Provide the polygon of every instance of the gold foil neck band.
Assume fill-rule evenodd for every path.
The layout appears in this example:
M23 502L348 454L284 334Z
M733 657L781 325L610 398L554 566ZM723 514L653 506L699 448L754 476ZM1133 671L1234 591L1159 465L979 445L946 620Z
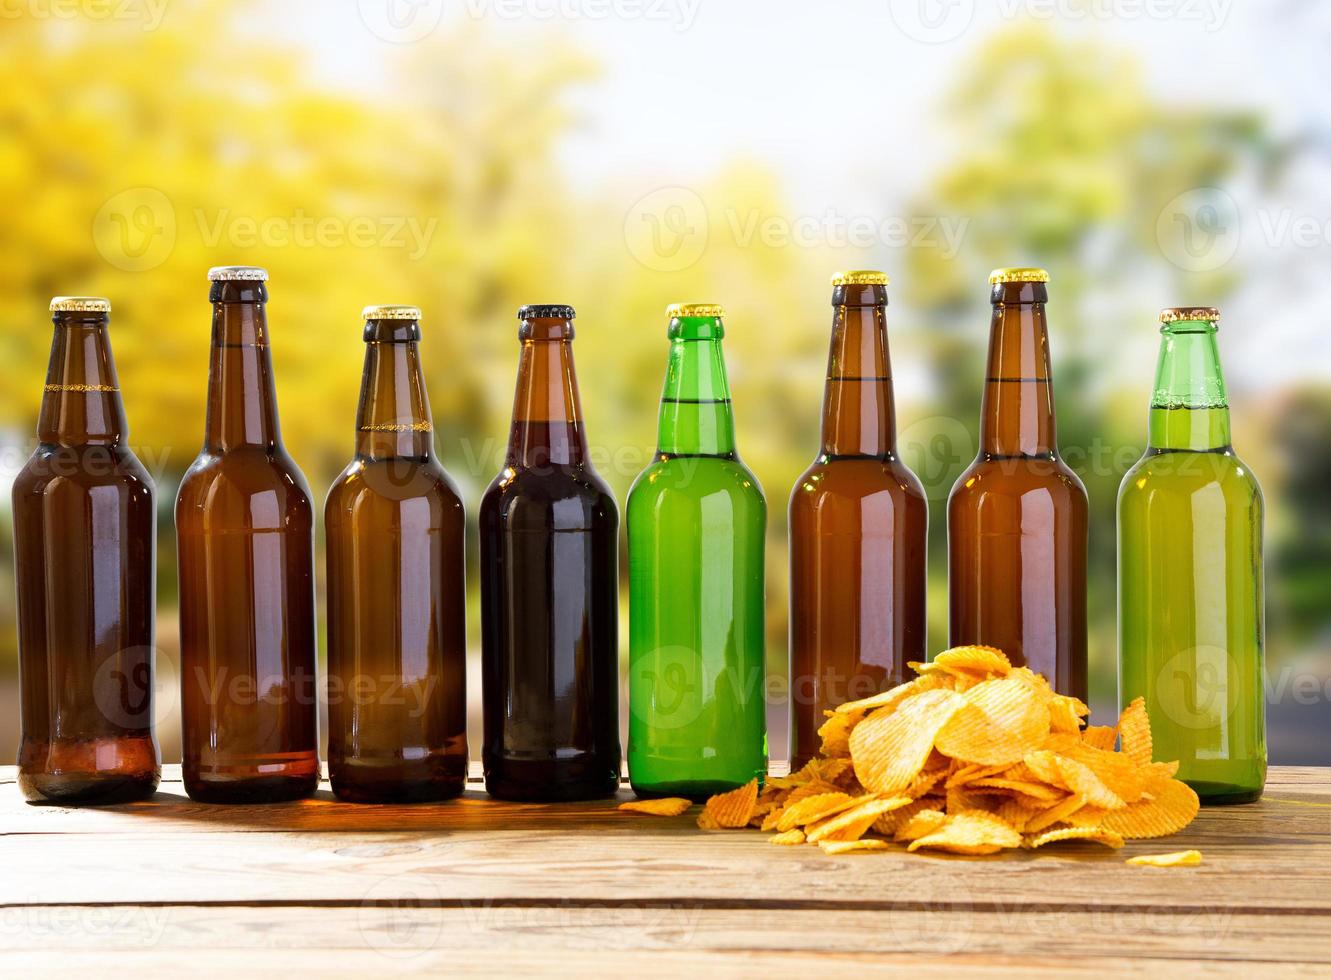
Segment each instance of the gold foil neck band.
M55 392L116 392L120 390L115 386L98 384L93 385L83 384L46 384L43 390Z
M369 432L433 432L432 424L425 422L413 422L411 423L386 423L365 425L360 427L360 431Z

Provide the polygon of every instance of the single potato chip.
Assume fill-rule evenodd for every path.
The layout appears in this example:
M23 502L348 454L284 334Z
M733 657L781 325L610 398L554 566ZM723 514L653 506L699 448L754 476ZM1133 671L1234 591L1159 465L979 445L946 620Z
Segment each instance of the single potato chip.
M1111 726L1087 726L1082 733L1082 742L1089 747L1112 751L1117 740L1117 729Z
M962 696L950 690L938 689L923 692L907 698L889 715L872 714L853 729L850 738L851 755L857 777L866 790L887 795L894 795L907 788L925 767L931 756L937 734L966 702Z
M850 755L849 740L850 731L862 720L859 715L843 713L832 713L817 731L822 741L820 751L822 756L829 759L846 757Z
M663 798L659 799L643 799L626 802L618 806L619 810L653 815L668 816L677 816L682 814L692 806L692 801L684 798Z
M1037 690L1019 678L1005 678L981 682L964 693L965 705L956 711L938 734L935 743L938 750L951 758L985 766L1008 765L1021 761L1026 754L1039 749L1050 730L1050 714L1048 706Z
M1163 854L1140 855L1129 858L1124 862L1130 865L1164 868L1198 866L1204 861L1201 851L1193 849Z
M1025 830L1029 834L1037 833L1055 824L1066 820L1076 811L1086 804L1085 797L1078 794L1074 794L1059 803L1047 808L1034 816L1028 821Z
M922 666L924 670L940 670L955 674L960 673L975 675L981 675L980 679L987 675L1006 676L1012 668L1009 658L1001 651L992 647L980 645L970 645L951 648L940 653L927 664Z
M1076 760L1063 756L1055 756L1055 762L1065 784L1076 794L1083 796L1088 804L1109 809L1121 809L1127 805L1124 800L1111 790L1090 767Z
M1065 841L1088 841L1102 844L1116 849L1124 846L1124 839L1114 832L1095 827L1067 827L1048 831L1025 839L1024 846L1031 849L1035 849L1050 843Z
M1199 810L1198 795L1182 781L1171 779L1164 783L1151 799L1145 799L1121 809L1106 814L1101 824L1103 828L1113 831L1128 839L1139 839L1166 836L1184 828L1195 818Z
M792 846L805 843L805 834L800 828L794 828L793 829L780 833L774 835L768 839L768 844Z
M924 847L945 850L953 853L977 855L995 853L1006 848L1021 847L1022 835L1004 821L992 814L984 811L970 810L947 816L946 821L936 830L912 841L908 846L908 852Z
M803 826L848 808L856 803L856 799L845 793L837 791L819 794L805 798L787 806L782 812L776 823L776 830L783 832L798 826Z
M1153 745L1149 721L1143 699L1138 696L1123 711L1119 720L1118 730L1122 743L1122 752L1140 766L1148 765L1152 760Z
M894 838L899 841L912 841L929 834L940 828L947 820L947 815L939 809L926 809L915 814L898 829Z
M743 786L728 792L712 796L706 803L705 812L710 814L718 827L732 829L745 827L751 818L757 801L758 782L756 777Z
M885 799L874 796L857 800L855 805L840 813L823 819L806 831L807 840L811 843L827 840L848 841L860 839L872 826L881 814L910 804L915 801L910 796L899 796Z
M887 850L890 846L887 841L878 839L858 839L854 840L819 840L819 846L825 853L832 854L878 850Z

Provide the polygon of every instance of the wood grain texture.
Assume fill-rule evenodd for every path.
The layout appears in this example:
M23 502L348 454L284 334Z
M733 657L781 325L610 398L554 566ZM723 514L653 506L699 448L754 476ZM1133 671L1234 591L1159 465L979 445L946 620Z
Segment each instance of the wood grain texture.
M760 832L701 832L692 813L675 819L624 814L610 801L541 807L489 801L477 785L455 802L409 806L356 806L337 803L324 788L315 800L277 806L209 807L185 799L173 768L153 801L129 806L78 810L31 806L19 798L12 769L0 769L0 971L128 969L145 976L307 970L330 976L394 973L541 972L662 976L700 969L718 975L910 972L916 975L1102 975L1107 971L1268 975L1331 968L1331 771L1273 769L1264 800L1251 806L1206 809L1183 834L1114 852L1088 843L980 859L887 852L832 857L812 847L774 848ZM1190 848L1205 852L1202 867L1164 870L1126 866L1126 856Z

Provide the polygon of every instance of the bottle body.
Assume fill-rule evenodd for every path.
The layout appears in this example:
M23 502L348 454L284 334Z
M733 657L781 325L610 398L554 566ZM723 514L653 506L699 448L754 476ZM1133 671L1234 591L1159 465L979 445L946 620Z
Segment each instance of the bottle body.
M28 801L64 804L122 803L151 796L160 781L160 756L153 720L155 632L155 515L153 482L124 442L123 412L106 334L106 314L58 313L36 451L15 478L12 495L16 567L21 719L18 784Z
M464 507L457 489L433 455L431 422L417 363L415 321L382 320L367 326L368 351L359 417L357 456L330 488L325 509L327 559L329 774L334 793L341 799L358 802L408 802L444 799L462 793L467 775Z
M634 791L643 796L682 796L698 799L765 777L767 762L764 633L764 575L766 503L757 479L735 454L730 398L720 343L723 334L719 310L706 307L672 311L670 360L662 400L658 454L632 486L627 507L630 592L630 698L629 773Z
M1088 499L1079 477L1058 457L1044 307L1047 276L1042 270L1000 270L991 278L993 311L979 454L953 487L948 504L949 591L949 645L983 644L999 648L1014 662L1044 675L1057 692L1084 700L1088 698L1086 585L1088 522Z
M827 711L844 702L867 697L909 679L906 663L925 659L927 505L921 483L896 456L894 400L886 334L886 275L864 271L841 274L834 279L832 340L824 401L821 452L794 485L789 502L790 564L790 638L791 766L798 769L818 754L822 742L817 733Z
M308 485L278 437L263 304L267 294L247 281L221 281L214 284L214 328L208 430L203 451L183 477L176 502L181 621L182 769L187 794L202 802L271 802L308 796L318 785L316 659L314 618L313 523Z
M906 664L925 660L926 616L927 504L919 479L897 459L818 459L797 481L789 507L791 584L791 766L801 766L817 755L821 742L816 732L826 719L823 712L843 702L863 698L904 682L914 675Z
M618 514L612 494L588 462L571 354L572 311L562 308L524 307L518 389L506 465L484 494L479 513L484 721L483 762L488 793L520 802L604 798L618 791L621 757L618 716Z
M764 566L766 506L755 476L739 460L681 456L657 459L635 482L627 504L630 592L630 727L628 761L633 789L641 795L678 796L700 799L764 777L767 767L764 636Z
M1173 401L1160 389L1152 406L1151 447L1123 478L1118 499L1120 701L1143 697L1151 720L1155 758L1179 761L1179 775L1206 803L1238 803L1259 799L1266 776L1263 565L1263 498L1255 477L1229 447L1227 409L1221 397L1188 397L1186 391ZM1203 350L1192 362L1207 362L1213 341L1192 320L1165 341ZM1166 348L1161 360L1176 356Z

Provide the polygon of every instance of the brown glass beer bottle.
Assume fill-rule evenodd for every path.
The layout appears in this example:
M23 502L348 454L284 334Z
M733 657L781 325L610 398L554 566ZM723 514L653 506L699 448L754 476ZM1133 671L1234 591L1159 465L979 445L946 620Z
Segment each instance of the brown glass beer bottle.
M405 802L443 799L462 792L466 777L464 510L459 493L434 455L432 421L418 356L420 310L407 306L377 306L364 309L366 354L358 414L355 458L332 485L326 502L328 643L329 776L337 797L354 802Z
M1044 675L1059 693L1087 699L1086 581L1088 501L1082 482L1060 458L1056 442L1045 307L1048 275L1043 269L997 269L990 277L993 311L978 456L953 487L948 508L950 645L982 644L1000 648L1014 662Z
M253 267L218 267L209 271L214 318L204 448L182 479L176 503L181 627L182 745L184 784L191 798L207 802L267 802L301 798L315 791L319 780L314 609L312 514L307 483L281 442L265 312L267 272Z
M839 274L833 280L833 327L824 402L821 452L795 484L789 507L791 580L790 643L791 765L798 768L818 753L825 709L877 693L912 676L905 663L925 659L925 631L927 504L919 479L897 458L894 399L886 332L887 276L880 272L858 271Z
M50 304L55 330L38 423L38 447L14 480L12 495L16 563L21 727L18 785L28 801L67 804L119 803L151 796L160 781L160 756L153 725L155 562L154 486L146 470L126 445L127 427L108 336L110 302L95 297L56 297Z
M521 351L512 426L505 465L483 497L480 512L484 734L483 757L487 789L494 796L516 800L571 800L612 796L618 788L621 758L618 723L618 511L608 488L591 466L582 420L572 352L574 310L569 306L527 306L519 310Z

